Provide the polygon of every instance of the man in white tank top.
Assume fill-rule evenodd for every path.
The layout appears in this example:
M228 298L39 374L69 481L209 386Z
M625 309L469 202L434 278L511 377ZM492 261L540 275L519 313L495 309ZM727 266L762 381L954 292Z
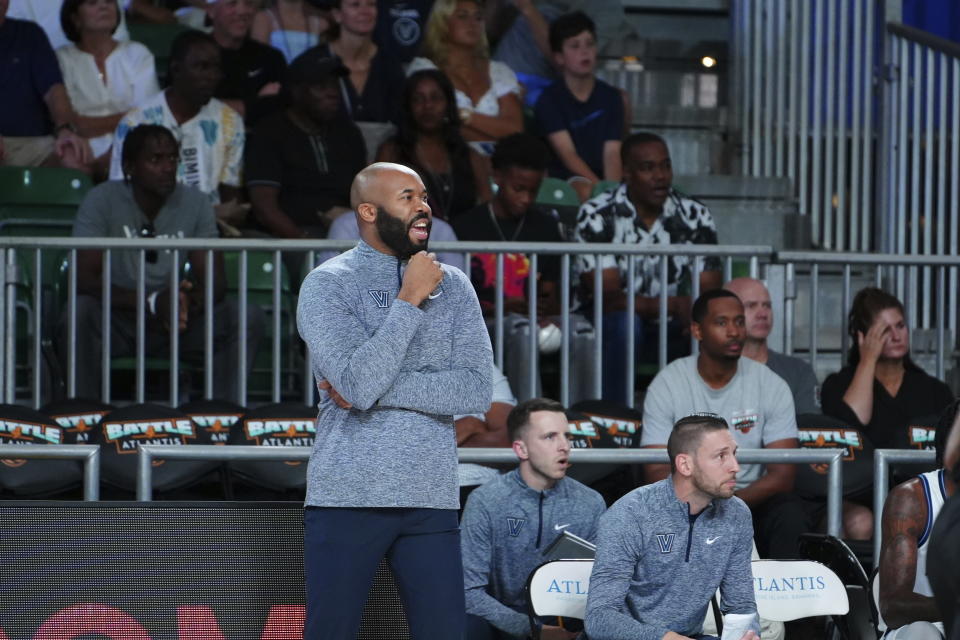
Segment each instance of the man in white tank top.
M879 608L882 629L887 628L883 638L887 640L942 640L945 634L941 615L935 602L926 570L929 538L936 519L945 501L954 493L955 487L953 480L943 467L943 454L946 437L954 420L955 411L941 417L935 441L937 470L924 473L897 486L889 494L884 506L882 518L882 536L878 579L879 585Z

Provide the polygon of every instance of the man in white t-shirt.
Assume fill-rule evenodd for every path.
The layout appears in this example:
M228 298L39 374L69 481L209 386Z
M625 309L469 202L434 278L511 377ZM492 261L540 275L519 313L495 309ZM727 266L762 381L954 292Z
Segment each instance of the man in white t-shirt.
M243 119L237 112L212 96L222 77L219 47L210 35L197 31L184 31L172 42L169 68L170 86L126 114L117 127L113 148L120 149L128 132L140 124L158 124L172 131L180 147L180 162L177 172L177 182L199 188L216 207L218 220L235 223L239 214L239 199L245 135ZM109 178L116 181L124 178L119 154L113 154Z
M792 395L786 383L765 366L741 356L746 335L743 305L733 292L721 289L702 294L692 306L691 334L700 342L699 354L676 360L659 372L648 388L644 405L641 447L665 448L674 422L685 416L699 412L717 413L727 421L740 449L774 448L787 449L798 447L796 419ZM798 536L810 528L810 518L802 501L793 493L795 469L791 464L741 464L736 493L750 507L754 517L755 535L761 557L789 558L798 556ZM645 468L647 482L655 482L668 476L668 464L647 464Z

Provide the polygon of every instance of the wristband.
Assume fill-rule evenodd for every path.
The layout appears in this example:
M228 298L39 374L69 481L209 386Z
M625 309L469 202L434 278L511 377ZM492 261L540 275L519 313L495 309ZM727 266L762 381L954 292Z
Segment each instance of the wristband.
M150 315L156 316L156 304L157 298L160 292L158 290L151 293L147 296L147 304Z
M65 129L75 134L77 133L76 127L72 123L68 122L64 122L56 126L54 130L54 136L59 135L60 132Z

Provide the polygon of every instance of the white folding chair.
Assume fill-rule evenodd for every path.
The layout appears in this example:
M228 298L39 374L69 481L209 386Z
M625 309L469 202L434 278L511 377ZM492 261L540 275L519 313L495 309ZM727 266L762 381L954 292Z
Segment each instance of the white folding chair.
M833 571L821 563L805 560L780 561L770 560L757 560L752 562L754 590L758 611L761 618L785 622L807 617L830 615L846 615L849 611L849 602L844 584Z
M536 618L543 616L554 616L584 620L587 600L589 581L594 561L589 559L571 559L569 560L552 560L540 565L531 572L526 585L527 607L532 637L536 640L540 637Z

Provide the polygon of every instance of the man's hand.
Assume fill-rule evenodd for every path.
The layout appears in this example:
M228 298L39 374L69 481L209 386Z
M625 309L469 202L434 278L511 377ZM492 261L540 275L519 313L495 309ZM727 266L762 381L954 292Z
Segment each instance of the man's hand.
M243 226L251 206L249 203L241 203L236 199L221 203L214 206L217 220L228 224L232 226Z
M190 300L187 292L192 290L193 286L191 282L187 280L180 281L178 292L178 332L182 333L186 330L189 319L189 306ZM169 329L170 299L170 289L165 289L157 296L155 309L156 315L160 320L162 325L165 329Z
M343 409L351 409L353 405L344 399L333 387L329 381L325 380L321 380L317 385L320 392L326 392L332 401L339 407Z
M578 636L580 632L569 631L558 626L544 625L541 630L540 636L541 640L572 640Z
M272 96L277 94L280 92L281 86L279 82L271 82L266 84L259 90L258 95L259 97Z
M438 286L442 282L443 272L434 254L421 251L410 258L407 268L404 274L401 288L397 298L405 301L415 306L419 306Z
M756 632L752 630L748 630L741 638L740 640L760 640L760 636Z

